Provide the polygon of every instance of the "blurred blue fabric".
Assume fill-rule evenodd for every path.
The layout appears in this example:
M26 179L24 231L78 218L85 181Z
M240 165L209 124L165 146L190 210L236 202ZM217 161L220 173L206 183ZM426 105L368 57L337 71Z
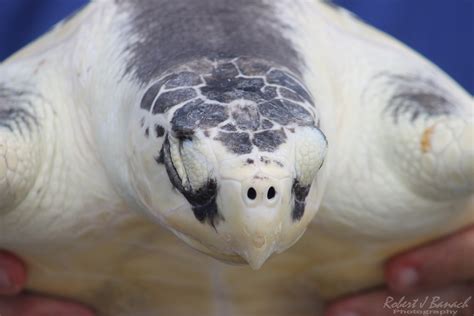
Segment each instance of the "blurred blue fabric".
M428 58L443 69L470 92L474 95L474 0L379 0L375 1L361 0L334 0L333 2L347 8L369 23L401 40ZM85 4L86 0L0 0L0 60L4 59L48 30L54 24Z

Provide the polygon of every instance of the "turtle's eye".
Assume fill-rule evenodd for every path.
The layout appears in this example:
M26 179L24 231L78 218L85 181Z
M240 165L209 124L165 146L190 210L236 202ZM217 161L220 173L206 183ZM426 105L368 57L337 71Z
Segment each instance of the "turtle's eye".
M171 183L187 200L190 203L195 216L200 222L209 222L213 227L218 219L216 200L217 192L217 182L212 176L210 171L211 167L205 156L198 148L198 142L192 142L193 134L187 135L168 135L166 138L162 148L160 160L164 163Z

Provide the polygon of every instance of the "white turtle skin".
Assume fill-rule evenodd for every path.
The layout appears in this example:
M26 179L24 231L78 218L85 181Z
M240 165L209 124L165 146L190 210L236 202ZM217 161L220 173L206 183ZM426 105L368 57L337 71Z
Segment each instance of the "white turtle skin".
M366 26L347 13L317 2L299 1L280 1L271 5L276 7L276 18L292 26L285 29L306 64L303 74L304 83L315 97L323 130L330 145L326 161L308 198L308 213L315 213L322 196L321 207L302 238L290 249L273 257L259 270L225 264L188 247L168 230L142 214L145 208L135 192L144 192L141 181L129 181L130 133L128 129L132 108L141 90L133 79L121 80L123 65L119 55L124 46L123 31L117 25L127 26L127 12L119 12L112 1L98 1L85 8L80 14L15 55L0 66L0 83L35 92L26 99L34 104L33 111L40 124L40 130L21 135L0 129L0 248L11 250L27 260L30 274L28 289L74 299L95 307L101 316L190 315L314 315L319 306L317 295L330 298L382 283L382 261L399 251L445 234L472 222L473 210L472 198L474 172L473 99L440 70L396 41ZM386 72L400 76L427 78L448 93L456 108L448 115L433 115L410 121L411 113L402 113L396 125L392 115L386 115L387 101L399 85L386 84L394 77L379 77Z

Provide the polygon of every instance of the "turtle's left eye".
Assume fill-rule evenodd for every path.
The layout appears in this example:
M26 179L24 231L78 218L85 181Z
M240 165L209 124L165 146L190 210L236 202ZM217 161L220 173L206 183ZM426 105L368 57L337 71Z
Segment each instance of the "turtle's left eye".
M178 140L170 140L170 136L166 137L161 151L160 160L165 165L169 179L172 184L187 200L191 205L195 217L201 222L208 222L211 226L215 225L218 219L216 199L217 193L217 182L210 174L199 172L195 172L197 169L202 168L203 156L194 148L190 139Z

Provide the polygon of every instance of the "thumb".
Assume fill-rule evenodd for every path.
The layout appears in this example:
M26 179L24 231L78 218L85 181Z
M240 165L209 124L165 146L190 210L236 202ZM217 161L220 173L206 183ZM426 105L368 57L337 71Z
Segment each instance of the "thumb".
M0 295L13 295L19 293L23 288L26 282L27 277L27 273L26 268L22 261L12 254L8 252L4 251L0 251Z
M454 234L448 237L434 242L393 258L387 263L385 273L386 279L389 286L393 291L400 293L412 293L424 289L432 288L450 284L459 281L469 280L474 278L474 225L464 230Z

